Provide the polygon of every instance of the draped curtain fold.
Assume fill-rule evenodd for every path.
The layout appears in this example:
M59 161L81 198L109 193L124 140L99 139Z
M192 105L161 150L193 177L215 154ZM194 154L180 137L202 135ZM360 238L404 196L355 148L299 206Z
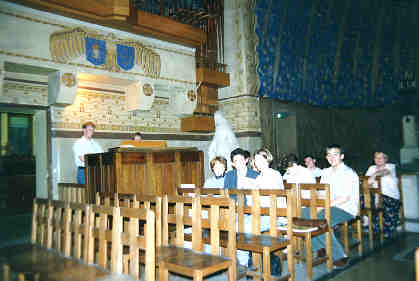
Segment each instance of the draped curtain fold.
M392 163L399 163L400 149L403 145L402 140L401 120L403 116L412 112L407 104L394 105L381 108L369 109L329 109L300 104L284 103L280 101L261 97L260 102L261 122L264 146L270 150L274 157L274 168L283 168L285 155L295 152L301 161L306 154L310 154L318 159L318 164L323 168L329 166L325 158L325 148L329 145L335 143L341 145L345 150L345 162L360 173L364 173L368 166L372 164L373 155L374 151L383 151L388 154ZM273 113L283 111L294 112L296 116L295 125L290 118L280 119L273 118ZM289 130L291 126L295 126L296 137L290 137ZM282 125L288 122L292 122L287 124L285 132Z

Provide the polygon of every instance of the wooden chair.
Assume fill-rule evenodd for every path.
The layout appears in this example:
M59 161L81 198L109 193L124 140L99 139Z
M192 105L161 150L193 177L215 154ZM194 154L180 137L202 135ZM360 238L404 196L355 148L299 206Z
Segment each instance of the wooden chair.
M310 219L296 218L293 219L293 236L304 241L306 253L305 254L306 268L307 278L311 280L313 277L312 267L326 262L327 270L331 271L333 267L331 241L330 207L330 184L299 184L293 187L297 189L296 203L297 209L297 216L301 217L301 212L302 208L309 208L310 212ZM313 259L312 250L312 238L325 233L326 250L326 256ZM318 219L317 214L320 208L324 208L325 212L325 219Z
M360 176L360 196L362 193L364 200L364 208L360 208L360 216L368 216L368 228L370 249L374 249L374 240L373 221L373 217L377 215L379 222L379 231L380 243L382 244L384 240L383 214L382 202L381 179L377 178L378 187L376 188L369 184L368 183L368 176Z
M70 246L69 242L71 241L70 234L69 226L70 218L68 206L68 202L55 200L51 202L50 223L48 229L48 235L50 242L47 248L52 248L61 254L69 256L70 254Z
M121 273L119 265L122 267L122 256L119 261L119 250L120 246L117 242L121 240L118 237L120 234L115 226L119 218L119 211L116 207L112 207L96 205L91 205L89 224L89 237L88 262L91 264L97 264L103 268L108 269L112 272ZM109 244L111 245L109 249Z
M252 252L253 265L256 266L256 270L249 271L245 274L256 278L262 278L265 280L293 280L294 276L294 270L293 255L290 255L289 268L289 274L279 277L275 277L271 275L270 258L271 254L287 248L292 253L292 244L289 239L283 237L279 237L276 226L277 218L281 216L292 218L291 213L293 208L277 208L277 199L285 196L288 201L287 191L277 190L261 190L257 189L251 190L228 190L228 195L237 195L237 218L238 222L237 249ZM270 217L269 235L265 234L261 234L261 215L266 215ZM270 207L261 207L261 194L270 197ZM251 231L246 232L245 219L245 215L250 215L251 223ZM248 204L245 206L245 199L248 195ZM291 237L291 227L288 235Z
M235 253L236 247L235 215L234 208L234 201L226 198L202 198L198 196L194 198L166 195L163 199L163 211L162 215L163 223L163 244L159 249L158 253L160 281L167 281L169 271L184 275L191 277L195 280L201 280L206 276L222 270L228 270L228 279L231 281L237 280L236 273L236 257ZM211 254L203 253L203 229L209 229L210 233L211 247ZM226 231L228 239L226 239L228 245L224 245L227 249L228 257L220 256L220 231ZM184 232L185 226L192 226L192 250L184 248L185 237ZM174 224L176 225L176 236L174 240L175 245L169 245L169 227ZM207 219L203 214L204 210L209 208ZM169 212L171 205L175 205L173 214ZM192 212L187 211L192 204Z
M68 211L66 214L66 218L68 221L67 225L68 233L65 237L69 238L65 240L65 255L69 257L73 257L77 259L80 259L87 263L88 262L89 230L90 206L89 204L77 203L69 203L67 207Z
M68 202L83 203L87 203L87 189L85 184L67 183L58 183L59 195L59 200L65 201Z
M51 237L53 236L49 234L50 220L52 216L51 202L47 199L43 199L35 198L34 203L32 221L32 227L31 240L32 244L35 244L43 246L47 248L51 248L50 244L52 239L48 239L49 235Z
M405 223L404 207L403 202L403 196L402 181L402 177L399 173L398 178L398 188L400 196L400 210L399 215L402 232L406 232Z
M127 196L120 196L124 198L122 203L125 207L129 206L133 208L147 209L151 209L154 213L155 217L155 247L156 249L162 245L162 198L157 196L147 195L142 195L138 197L135 194ZM128 273L131 257L124 246L123 259L123 272ZM146 264L146 256L141 253L139 259L140 264ZM144 224L140 224L140 234L144 235L145 231ZM129 227L125 221L124 227Z
M114 220L116 231L121 234L117 237L121 241L115 241L115 243L121 243L121 247L119 247L118 259L119 259L117 271L126 273L132 276L136 279L141 279L139 266L140 262L140 250L145 250L145 280L150 281L154 281L155 279L156 256L155 229L155 216L153 211L149 208L145 209L122 207L117 209L119 212L118 220ZM125 261L122 260L123 251L127 251L128 263L124 266ZM143 232L144 233L140 234L140 223L145 222Z
M343 232L342 231L344 250L345 248L345 252L349 257L350 253L350 248L358 247L358 255L361 256L363 255L363 246L362 225L362 217L358 215L353 219L342 224L342 228ZM351 243L349 241L349 234L350 236L349 226L351 226L353 230L352 234L354 234L356 238L355 242ZM358 214L360 214L360 205L358 208Z

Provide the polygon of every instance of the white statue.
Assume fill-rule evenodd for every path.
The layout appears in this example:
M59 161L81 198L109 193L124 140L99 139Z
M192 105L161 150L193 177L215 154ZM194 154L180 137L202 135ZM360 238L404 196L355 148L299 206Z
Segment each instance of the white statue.
M215 129L215 133L212 141L208 149L209 161L217 156L222 156L227 159L227 169L230 170L231 168L230 152L239 147L238 141L230 125L221 112L218 111L214 113Z

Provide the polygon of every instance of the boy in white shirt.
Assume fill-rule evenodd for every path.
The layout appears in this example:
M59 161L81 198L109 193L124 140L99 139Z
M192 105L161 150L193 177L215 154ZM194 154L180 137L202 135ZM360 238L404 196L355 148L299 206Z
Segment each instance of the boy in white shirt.
M325 183L330 184L331 210L330 209L331 219L331 227L353 219L358 215L359 191L359 177L351 168L345 165L343 161L344 157L343 149L338 145L330 145L326 150L326 158L331 166L323 170L323 173L321 179L321 183ZM345 253L344 249L333 233L331 233L332 253L332 257L335 266L340 267L344 266L348 260L348 258ZM321 235L313 238L312 245L313 252L325 248L325 235ZM318 219L324 219L325 215L323 210L318 213ZM303 217L309 218L309 212L303 212Z

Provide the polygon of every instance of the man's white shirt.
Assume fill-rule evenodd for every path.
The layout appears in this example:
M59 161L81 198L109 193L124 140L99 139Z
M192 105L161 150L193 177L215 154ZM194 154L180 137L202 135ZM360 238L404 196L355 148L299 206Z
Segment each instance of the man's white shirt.
M359 178L357 174L349 167L342 163L341 162L334 172L333 167L323 169L323 173L321 179L321 183L325 183L330 184L330 196L331 201L335 200L338 197L342 196L344 197L349 196L349 200L343 203L333 206L339 208L353 215L354 216L358 216L359 193Z
M103 150L99 144L98 144L92 139L89 140L83 136L77 140L74 144L73 147L73 151L75 159L75 163L77 167L84 167L85 163L84 162L80 160L80 156L83 156L87 154L100 153L104 152L103 151Z

